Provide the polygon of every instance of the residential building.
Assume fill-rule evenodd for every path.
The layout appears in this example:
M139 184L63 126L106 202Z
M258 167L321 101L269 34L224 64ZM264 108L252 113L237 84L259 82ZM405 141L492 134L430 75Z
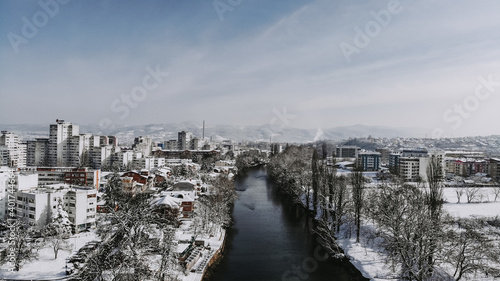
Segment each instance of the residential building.
M49 222L53 212L56 210L58 204L63 204L63 208L67 211L69 219L75 226L75 233L95 226L95 218L97 202L96 196L97 192L94 188L70 188L64 186L57 187L19 191L15 193L16 207L16 214L18 218L26 220L35 224L38 229L42 228Z
M496 182L500 182L500 158L490 158L489 165L489 173L492 179L496 181Z
M64 167L70 166L78 160L73 158L75 157L74 152L76 148L76 145L72 143L76 140L72 137L79 135L79 126L62 120L57 119L55 124L50 124L49 139L49 152L48 158L49 166L53 166Z
M5 146L0 146L0 166L9 166L10 162L10 156L9 149Z
M27 166L48 166L49 162L49 138L37 138L34 140L27 140Z
M453 165L453 173L458 176L464 177L468 177L477 174L475 173L480 173L489 174L489 165L490 161L484 160L485 159L480 160L468 158L457 159L453 160L451 164L448 162L447 168L450 168L451 165ZM449 171L451 169L446 169Z
M6 131L1 131L0 140L0 147L4 147L7 149L8 153L8 157L6 157L5 152L2 153L3 163L7 162L7 166L13 167L17 167L20 155L20 147L19 138L16 134Z
M139 136L134 139L134 145L131 147L135 150L134 151L142 153L142 155L146 156L150 156L151 154L152 149L153 145L152 139L148 137Z
M25 141L20 141L19 143L18 154L18 158L17 167L21 167L20 168L28 166L27 165L27 142Z
M391 154L390 150L386 148L378 148L374 150L382 155L381 156L381 160L380 158L381 165L388 165L389 163L390 154Z
M338 158L358 158L358 155L360 148L355 146L337 146L336 148L335 157Z
M426 150L425 155L427 156L413 157L399 157L399 175L407 181L427 181L427 169L431 160L434 158L437 158L441 166L443 176L445 175L446 169L444 158L444 154L439 152L435 152L429 153ZM417 153L410 155L424 155Z
M425 157L428 155L428 151L426 149L422 148L405 148L407 149L403 149L401 153L401 157Z
M70 188L65 195L65 208L67 211L69 216L69 220L74 224L75 228L75 232L79 232L83 230L95 227L96 218L97 198L97 190L92 188Z
M44 187L49 185L65 183L71 185L75 185L87 187L96 189L99 187L100 171L101 170L97 170L85 167L84 168L64 167L39 167L35 168L29 168L21 170L26 174L36 174L38 177L38 187Z
M8 206L8 196L11 190L15 191L24 190L37 187L38 177L37 175L26 175L23 173L8 169L0 171L0 220L4 219L7 214ZM8 187L13 187L11 189Z
M358 168L361 168L363 172L364 171L376 171L380 170L381 154L382 153L370 151L364 151L362 152L358 152L358 157L357 161Z
M398 167L399 165L399 175L404 179L407 181L416 181L419 179L420 175L420 158L414 157L400 157Z
M391 153L389 156L389 169L392 173L399 172L399 159L401 155L400 153Z
M190 148L191 141L192 137L192 133L187 131L182 131L178 133L178 150L189 150Z
M117 145L118 147L118 142L116 137L114 136L99 136L100 140L100 145L98 146L106 146L111 145L116 147Z
M168 151L177 150L179 149L179 144L178 140L169 140L164 142L164 150L170 150Z

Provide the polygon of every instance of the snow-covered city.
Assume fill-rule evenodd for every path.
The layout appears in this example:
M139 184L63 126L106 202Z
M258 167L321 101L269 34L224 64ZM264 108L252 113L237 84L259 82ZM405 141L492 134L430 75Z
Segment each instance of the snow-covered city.
M0 147L6 152L2 154L0 213L2 220L2 278L14 280L58 279L65 280L107 280L122 279L201 280L210 276L227 251L226 232L234 226L232 211L242 191L236 178L246 177L246 171L266 167L269 179L285 198L303 209L311 221L310 232L316 235L319 245L334 259L351 263L359 272L359 278L390 280L409 274L429 274L445 280L463 277L486 280L499 274L500 200L500 159L477 147L467 150L468 142L457 150L417 147L421 142L369 138L334 141L319 141L303 144L220 141L211 141L202 126L200 138L190 131L180 131L176 140L156 140L138 135L131 146L122 146L116 137L80 133L78 124L57 119L48 129L48 137L22 141L14 132L1 131ZM438 216L433 218L423 210L410 208L430 205L431 200L436 201ZM427 235L435 235L435 241L418 250L400 249L406 242L411 248L433 240ZM412 226L435 232L416 235ZM253 211L258 202L242 203ZM427 260L431 254L434 262L430 265L418 259ZM433 223L440 225L432 231Z
M220 0L198 1L152 0L0 0L0 150L0 281L272 281L394 281L500 281L500 58L498 32L500 2L455 0L425 1L397 0L375 1L322 0Z

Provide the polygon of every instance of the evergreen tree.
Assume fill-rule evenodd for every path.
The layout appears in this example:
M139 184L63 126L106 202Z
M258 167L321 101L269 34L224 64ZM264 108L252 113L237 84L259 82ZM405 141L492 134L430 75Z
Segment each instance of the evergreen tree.
M53 213L51 218L51 222L45 226L42 232L45 238L45 242L51 247L54 253L54 259L57 259L58 254L59 250L71 250L71 245L67 239L70 237L72 228L72 223L70 222L68 214L63 208L61 200L59 199L56 209Z

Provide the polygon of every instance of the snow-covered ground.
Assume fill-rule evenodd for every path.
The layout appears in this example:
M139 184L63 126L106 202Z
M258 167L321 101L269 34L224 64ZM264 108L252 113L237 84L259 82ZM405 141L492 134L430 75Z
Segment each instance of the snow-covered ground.
M54 254L52 249L47 246L39 250L39 258L23 265L19 272L9 272L10 266L5 264L0 267L0 278L25 279L23 280L40 279L48 279L61 278L66 276L66 258L70 257L72 254L82 247L88 242L95 240L100 240L92 229L90 232L85 232L71 236L70 241L73 245L73 252L63 251L59 251L57 259L54 259Z
M467 203L466 195L462 194L460 201L462 203L458 203L458 199L456 193L456 188L444 188L444 195L446 203L444 205L444 209L451 215L455 217L467 218L468 217L493 217L500 216L500 198L498 198L497 202L493 202L494 198L493 192L493 188L479 188L477 197L477 201L482 201L481 203L475 202L471 203Z
M339 245L351 259L351 263L366 277L376 281L393 280L397 277L393 269L384 262L386 258L381 247L379 246L380 238L374 237L374 226L365 221L361 233L360 243L356 243L355 238L342 238L347 236L345 230L340 233L338 239ZM455 188L445 188L444 193L445 201L444 208L446 212L455 217L467 218L474 217L493 217L500 216L500 202L492 202L494 197L492 188L482 188L478 191L483 195L477 197L479 201L481 197L481 203L467 203L465 194L461 195L460 204L456 195ZM305 197L303 197L302 201L305 206Z
M45 247L39 250L39 257L35 260L28 262L17 272L9 272L10 267L6 264L0 267L0 279L19 279L24 280L39 279L58 279L66 277L66 259L76 252L87 243L99 239L93 230L71 236L70 241L73 244L71 252L63 251L59 251L58 258L54 260L54 254L51 248ZM213 255L221 248L225 238L225 230L221 229L213 236L204 236L196 238L205 240L205 245L210 245L210 250L206 249L202 251L202 256L193 268L196 269L196 272L190 272L186 274L179 272L179 278L184 281L198 281L202 280L203 272ZM191 222L187 221L176 233L177 240L189 240L192 235Z
M205 246L210 246L210 250L206 249L202 250L200 259L196 263L193 267L194 272L187 272L187 274L178 274L182 281L201 281L203 277L203 273L207 266L209 262L212 258L216 252L220 250L224 242L226 233L224 229L219 228L213 236L205 235L198 235L197 240L205 240ZM192 221L184 221L180 228L176 232L176 240L180 241L183 240L185 241L190 240L193 235ZM179 249L185 249L187 246L187 244L179 244Z

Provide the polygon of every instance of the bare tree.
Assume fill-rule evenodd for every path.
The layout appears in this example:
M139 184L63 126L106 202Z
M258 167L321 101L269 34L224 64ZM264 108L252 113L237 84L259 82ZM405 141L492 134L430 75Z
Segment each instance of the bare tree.
M13 220L8 220L7 226L9 229L7 255L0 261L3 263L9 263L15 271L19 271L25 262L35 259L38 257L39 246L35 242L34 238L36 230L34 225L19 219L15 219Z
M482 273L488 276L496 276L500 275L499 263L498 242L496 243L488 237L488 227L484 222L479 219L460 219L455 223L452 224L457 226L448 232L448 242L446 245L443 260L450 264L453 268L453 277L457 281L467 277L467 279L472 278L478 273Z
M477 197L480 190L479 187L478 187L472 186L474 187L466 187L465 190L466 197L467 199L467 203L472 203L476 198Z
M319 157L316 149L315 151L314 149L313 153L311 165L312 169L312 178L313 200L313 213L315 217L317 213L318 204L318 201L320 189L321 178L319 164Z
M333 224L323 220L318 220L313 232L318 235L319 241L324 248L328 253L334 257L339 257L343 256L343 251L338 245L336 241L334 226Z
M500 195L500 186L495 186L497 187L493 187L492 190L494 197L494 201L495 203Z
M340 227L342 223L342 218L345 213L346 206L348 202L347 183L347 178L344 176L339 176L335 182L335 188L336 186L335 192L336 196L335 197L335 215L337 219L336 225L337 229L336 232L338 233L340 231Z
M363 200L364 178L362 172L359 170L355 170L351 175L352 197L354 209L354 216L356 228L356 242L360 243L359 242L361 223L361 216L363 205Z
M157 249L157 251L160 256L159 267L155 274L158 280L171 280L178 280L175 271L177 266L177 262L175 256L175 245L173 241L175 237L175 229L171 227L167 227L162 229Z
M209 193L205 196L204 201L207 207L209 205L209 216L210 220L214 226L225 227L229 226L231 223L231 209L233 204L237 197L236 189L234 187L234 181L226 176L228 175L220 175L209 183L213 186L212 187Z
M444 177L441 159L437 156L433 155L430 158L426 171L428 183L428 190L426 190L426 203L429 209L431 222L430 228L427 230L430 234L429 238L430 250L428 253L428 265L432 276L432 272L434 263L434 257L437 250L437 239L441 230L442 222L442 206L444 201L443 192L444 185L443 182Z

